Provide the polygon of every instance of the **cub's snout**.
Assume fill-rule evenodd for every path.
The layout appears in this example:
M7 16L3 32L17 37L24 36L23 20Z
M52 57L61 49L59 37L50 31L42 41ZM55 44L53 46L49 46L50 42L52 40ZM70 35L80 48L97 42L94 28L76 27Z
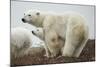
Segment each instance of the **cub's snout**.
M32 32L31 30L32 34L36 35L36 34L33 30Z

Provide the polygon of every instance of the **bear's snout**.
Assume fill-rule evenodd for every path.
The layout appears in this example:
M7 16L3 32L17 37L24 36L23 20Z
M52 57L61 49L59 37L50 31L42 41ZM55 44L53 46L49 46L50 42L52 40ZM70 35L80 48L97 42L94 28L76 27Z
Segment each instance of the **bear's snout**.
M34 31L32 31L32 34L36 35Z
M25 24L25 19L23 18L22 19L22 20Z

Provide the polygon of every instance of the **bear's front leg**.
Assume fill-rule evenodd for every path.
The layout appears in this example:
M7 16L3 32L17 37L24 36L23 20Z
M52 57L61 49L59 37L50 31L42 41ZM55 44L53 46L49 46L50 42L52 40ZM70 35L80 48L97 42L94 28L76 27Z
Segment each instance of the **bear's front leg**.
M66 41L64 47L62 51L62 56L68 57L72 57L74 52L75 48L70 42Z
M43 56L50 57L50 52L48 48L47 44L46 42L44 46L46 54Z
M50 49L51 54L50 57L57 57L60 51L60 49L58 48L54 48Z
M46 32L45 31L45 36L46 48L47 48L46 51L47 56L49 53L50 51L50 53L49 57L53 57L57 56L57 55L60 51L61 47L59 46L61 46L59 42L59 38L57 34L54 30L50 30ZM49 51L47 51L48 48Z

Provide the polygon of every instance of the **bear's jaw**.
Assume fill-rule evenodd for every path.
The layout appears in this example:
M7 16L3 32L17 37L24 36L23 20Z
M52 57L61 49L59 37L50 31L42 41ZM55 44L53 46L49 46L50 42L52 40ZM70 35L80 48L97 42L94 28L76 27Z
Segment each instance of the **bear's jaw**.
M37 27L43 27L42 23L44 23L37 20L37 22L35 23L30 23L33 25Z

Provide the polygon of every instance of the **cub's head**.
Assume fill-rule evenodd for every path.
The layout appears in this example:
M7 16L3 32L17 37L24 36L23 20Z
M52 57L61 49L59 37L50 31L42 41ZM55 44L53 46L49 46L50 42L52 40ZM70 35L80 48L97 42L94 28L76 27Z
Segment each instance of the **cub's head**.
M41 16L40 11L36 10L30 10L24 13L24 17L21 19L24 23L28 23L33 25L38 26L41 24Z
M36 28L36 30L32 30L32 34L36 35L38 37L43 40L44 38L43 28Z

